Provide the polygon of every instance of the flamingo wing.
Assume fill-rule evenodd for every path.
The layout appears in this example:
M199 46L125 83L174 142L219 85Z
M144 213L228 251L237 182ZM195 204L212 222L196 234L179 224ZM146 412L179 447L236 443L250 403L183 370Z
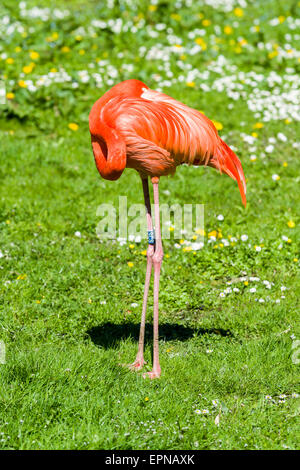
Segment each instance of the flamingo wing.
M141 143L140 138L156 146L169 153L177 165L181 163L193 164L195 160L199 163L207 163L210 156L215 153L219 139L216 129L212 122L201 113L166 95L145 87L140 97L131 97L120 100L116 97L109 101L102 109L102 118L116 129L131 142L135 136L137 144Z

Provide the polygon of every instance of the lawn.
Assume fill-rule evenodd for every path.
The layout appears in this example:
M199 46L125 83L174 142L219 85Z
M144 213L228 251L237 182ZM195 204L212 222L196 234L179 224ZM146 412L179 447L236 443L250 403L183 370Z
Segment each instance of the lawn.
M0 449L298 449L297 422L299 418L299 258L300 211L299 176L299 85L300 53L295 46L299 38L299 3L295 1L158 1L21 1L3 0L0 9L0 89L1 186L0 191L0 338L1 342L0 387ZM118 196L128 196L128 205L144 201L138 174L128 169L117 182L103 181L97 172L90 146L88 115L93 102L114 84L127 78L137 78L205 113L240 157L247 180L247 208L242 207L237 186L231 179L207 168L180 167L175 176L160 179L161 203L205 204L205 240L203 249L194 249L188 240L165 239L160 298L160 346L162 377L152 382L122 366L133 361L136 355L146 262L146 241L99 240L96 234L98 205L109 202L118 207ZM146 349L147 371L152 367L152 292L151 288L147 319Z

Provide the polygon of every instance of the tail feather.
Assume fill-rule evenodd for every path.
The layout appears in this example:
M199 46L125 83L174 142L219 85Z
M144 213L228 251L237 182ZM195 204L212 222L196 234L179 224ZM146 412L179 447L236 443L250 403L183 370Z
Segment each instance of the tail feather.
M239 159L236 155L224 141L221 138L215 154L211 159L208 165L220 170L221 173L224 172L233 179L237 181L243 204L246 206L246 183L244 174L241 163Z

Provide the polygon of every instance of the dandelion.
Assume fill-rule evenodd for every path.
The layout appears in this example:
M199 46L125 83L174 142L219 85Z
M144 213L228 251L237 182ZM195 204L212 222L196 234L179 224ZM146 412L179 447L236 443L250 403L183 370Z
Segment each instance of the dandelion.
M295 226L295 222L293 220L289 220L287 224L289 228L294 228Z
M230 26L225 26L224 29L224 33L228 35L232 34L233 30L234 29Z
M134 265L134 263L132 262L128 262L127 264L129 268L132 268Z
M260 122L258 122L254 124L253 127L255 129L260 129L264 127L264 124Z
M244 13L243 9L238 7L236 8L235 8L233 12L235 16L239 17L243 17Z
M10 65L14 63L14 59L10 57L6 59L6 63Z
M34 51L30 51L30 54L29 55L32 60L38 60L40 56L38 52Z
M146 402L149 401L149 397L147 397L149 396L145 397L145 399L144 399Z
M68 125L69 129L73 131L77 131L79 128L78 124L74 123L69 123Z
M180 21L181 20L181 16L178 14L173 13L173 14L170 15L172 19L176 21Z
M22 69L23 73L28 74L30 74L32 71L34 67L34 64L30 64L28 65L23 67Z
M15 95L14 93L10 92L6 94L6 98L9 100L10 100L14 99Z
M27 85L25 81L24 80L20 80L18 83L19 87L23 88L27 88Z
M222 123L218 122L219 121L212 120L213 123L217 130L222 130L223 128L223 127Z

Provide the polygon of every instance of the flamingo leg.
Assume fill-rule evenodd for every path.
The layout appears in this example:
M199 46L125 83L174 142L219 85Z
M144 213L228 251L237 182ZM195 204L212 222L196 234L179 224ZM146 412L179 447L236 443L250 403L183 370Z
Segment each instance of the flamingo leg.
M161 369L159 361L159 330L158 332L159 324L159 285L160 273L163 256L163 249L162 245L160 225L159 202L159 177L153 177L152 179L154 197L155 213L155 249L154 254L152 258L154 269L154 305L153 328L153 367L152 371L147 373L147 374L151 379L155 378L159 378L161 373ZM146 374L143 375L146 377Z
M141 319L139 339L138 350L137 354L136 359L133 364L130 365L130 368L137 370L141 369L145 363L144 356L144 341L145 331L146 313L149 288L152 270L152 259L154 252L154 241L153 244L148 243L147 254L147 263L143 303ZM151 207L149 191L148 178L146 179L142 179L144 198L146 211L148 234L149 232L153 233L153 225L151 211ZM148 241L151 241L149 236Z

